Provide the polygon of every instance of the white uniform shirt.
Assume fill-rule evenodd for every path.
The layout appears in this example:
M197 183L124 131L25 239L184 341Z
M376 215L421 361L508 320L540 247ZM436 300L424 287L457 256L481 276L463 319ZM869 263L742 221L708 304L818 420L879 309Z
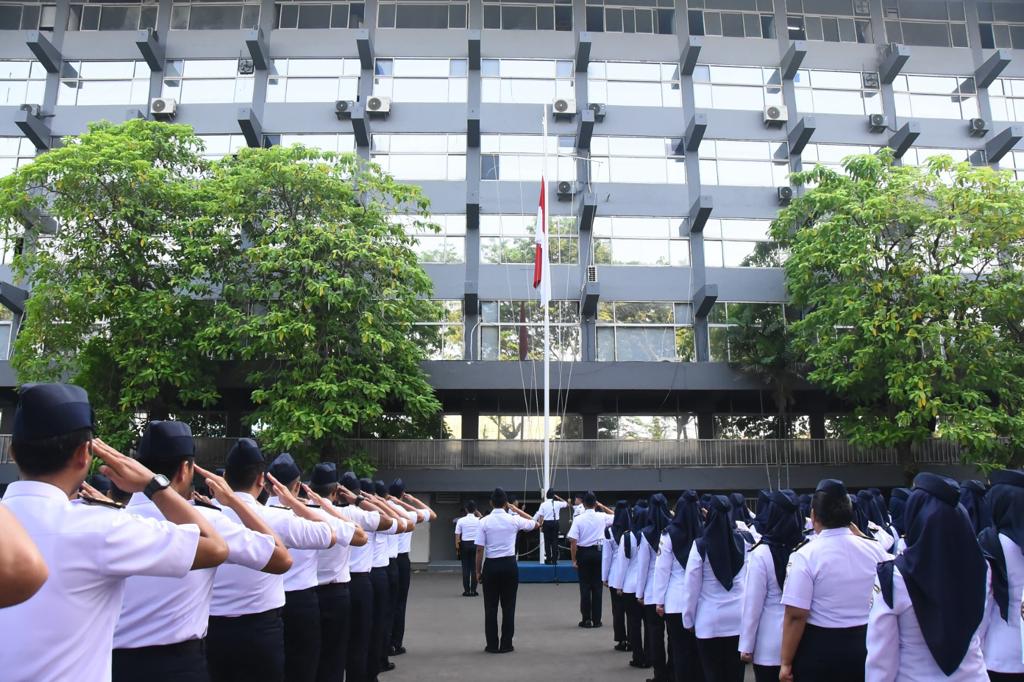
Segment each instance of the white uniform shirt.
M618 546L609 529L602 538L601 546L602 554L602 566L601 579L605 584L609 584L611 570L618 547Z
M958 669L949 678L939 668L926 644L903 578L898 569L894 567L893 576L893 608L889 608L880 592L880 586L876 580L867 633L867 657L865 667L865 682L932 682L938 680L953 682L988 681L979 635L973 634L966 654ZM1010 613L1019 621L1019 614L1014 614Z
M333 547L318 551L317 564L317 584L321 585L350 582L350 562L352 551L357 548L351 547L351 540L357 526L366 531L371 531L379 525L380 512L367 512L350 505L336 508L342 515L354 525L341 524L348 527L338 532L339 540Z
M775 566L770 547L766 545L760 545L747 555L747 564L741 613L741 627L738 648L740 652L753 653L753 664L765 666L779 666L781 662L782 629L785 607L781 602L782 591L775 573Z
M639 555L639 542L634 534L631 533L628 539L624 533L619 552L619 569L621 573L621 588L624 593L642 597L642 594L637 594L638 571ZM625 546L628 541L631 551L631 556L627 558L625 554Z
M655 591L654 576L657 553L648 541L645 535L641 535L637 568L637 578L636 593L638 597L642 599L645 605L655 605Z
M114 635L114 648L134 648L172 644L203 638L206 634L214 580L217 568L190 571L184 578L170 578L143 576L132 576L126 581L122 607ZM228 545L228 556L226 563L242 566L258 571L264 568L274 552L275 542L271 536L256 532L233 520L224 513L201 506L195 506L196 511L203 515ZM163 520L161 512L144 494L134 493L125 511L150 519Z
M560 516L560 512L568 506L566 502L550 499L541 503L540 507L533 517L535 521L558 521ZM574 512L574 517L577 515Z
M462 543L468 542L475 543L480 523L480 519L474 514L467 514L457 520L455 528L455 535L460 537Z
M389 536L397 534L398 528L398 522L393 520L391 527L383 531L376 531L371 534L369 544L372 549L372 568L381 568L386 567L390 564L389 549Z
M324 550L318 549L291 549L292 566L284 575L284 588L285 592L299 591L315 587L318 583L317 573L319 553ZM307 504L318 516L336 532L337 544L343 541L343 537L337 537L344 534L343 524L337 523L338 519L329 516L321 511L319 507ZM292 513L289 509L285 508L277 497L272 496L268 499L267 506L272 509L282 509ZM349 541L352 533L348 533ZM343 543L348 545L348 540Z
M389 538L389 558L397 558L398 554L410 552L413 533L405 533L397 534ZM388 504L398 512L398 514L415 525L425 522L429 517L429 513L425 510L409 511L389 499Z
M1009 622L1003 620L990 587L984 624L983 651L988 670L1006 673L1024 673L1024 665L1022 653L1022 635L1021 631L1022 613L1017 608L1014 597L1024 591L1024 557L1016 544L1007 536L1000 534L999 538L1006 561L1009 599L1008 612Z
M683 587L685 570L674 554L671 536L667 532L661 538L659 551L655 560L655 568L653 580L653 604L663 607L667 614L680 614L684 612Z
M397 523L391 519L391 526L385 531L373 531L368 533L368 539L365 545L358 547L353 547L350 556L350 573L368 573L373 566L374 554L374 539L378 532L393 534L397 531Z
M217 569L210 612L212 616L237 616L259 613L282 607L285 601L285 581L283 575L274 575L235 565L222 565ZM291 510L261 505L249 493L235 492L239 498L257 512L290 552L293 558L293 567L296 560L294 550L312 550L328 548L331 541L331 528L326 522L314 522L296 516ZM238 516L230 509L224 509L223 513L238 522Z
M23 603L0 610L0 677L6 682L103 682L110 679L113 634L120 610L126 577L137 575L183 578L194 562L200 536L198 527L148 519L104 506L72 505L63 491L45 482L20 481L9 484L2 502L15 515L39 549L50 575L37 594Z
M782 599L782 604L810 611L807 623L824 628L847 628L865 625L868 619L873 585L877 574L877 564L891 558L877 542L854 535L849 528L822 529L814 540L791 554Z
M700 555L695 541L689 556L684 574L683 597L684 604L683 621L684 628L694 628L697 638L706 639L735 636L739 634L746 566L746 556L743 566L734 578L731 590L726 590L715 576L710 561L705 561Z
M578 548L598 546L604 536L604 531L613 523L614 515L600 512L593 509L587 509L582 513L574 518L566 537L571 540L576 540Z
M536 526L533 520L521 517L517 514L509 514L501 509L495 509L481 520L478 527L476 543L478 547L483 546L485 551L484 559L493 559L516 556L516 539L519 532L533 530Z

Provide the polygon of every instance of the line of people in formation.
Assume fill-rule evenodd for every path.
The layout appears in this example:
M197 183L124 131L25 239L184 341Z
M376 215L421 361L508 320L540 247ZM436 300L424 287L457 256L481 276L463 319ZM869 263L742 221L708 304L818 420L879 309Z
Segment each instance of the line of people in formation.
M813 493L799 496L791 490L761 491L752 514L742 494L716 495L685 491L672 508L664 494L604 508L590 492L578 498L568 536L573 564L579 573L581 628L602 626L602 588L610 590L615 650L631 653L629 665L654 671L648 682L742 682L749 662L757 681L840 682L1024 681L1024 470L992 471L988 486L979 481L958 482L929 472L916 475L912 488L893 489L888 502L877 488L850 494L840 480L824 479ZM558 514L569 505L550 490L533 518L508 504L500 488L492 496L493 512L481 519L472 502L456 528L457 542L463 547L464 587L471 595L482 576L485 598L493 581L503 608L502 637L497 639L497 597L485 609L488 651L511 651L515 608L514 533L543 528L550 555L557 562ZM500 566L489 572L493 552ZM473 571L465 557L474 554Z
M0 605L0 677L7 682L285 682L372 682L395 665L389 657L404 653L405 613L410 583L409 553L413 528L437 517L397 479L390 485L346 473L340 476L333 463L317 463L307 484L292 456L282 453L268 465L256 441L243 437L228 452L223 475L206 471L195 463L195 445L187 423L152 420L146 427L133 460L95 438L93 413L85 390L69 384L33 384L20 389L10 448L21 478L8 486L0 503ZM130 499L122 506L85 483L95 457L103 462L101 472ZM210 497L195 492L193 482L200 482Z

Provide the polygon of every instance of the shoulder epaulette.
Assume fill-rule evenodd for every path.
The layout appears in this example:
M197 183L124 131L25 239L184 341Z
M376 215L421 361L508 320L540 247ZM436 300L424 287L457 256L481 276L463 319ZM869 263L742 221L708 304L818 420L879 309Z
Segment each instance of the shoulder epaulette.
M196 500L192 500L193 505L202 507L220 512L223 511L221 508L213 504L202 501Z
M124 505L112 501L102 500L82 495L78 496L82 503L91 506L95 506L108 508L118 510L124 509Z
M290 511L290 508L285 506L277 505L265 505L269 508L281 509Z
M794 547L792 551L796 551L800 549L811 542L809 537L805 537L805 539Z

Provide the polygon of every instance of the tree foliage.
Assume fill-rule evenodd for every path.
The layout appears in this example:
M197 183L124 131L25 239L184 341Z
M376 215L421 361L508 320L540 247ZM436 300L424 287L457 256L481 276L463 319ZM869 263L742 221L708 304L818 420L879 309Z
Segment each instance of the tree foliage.
M855 410L843 423L843 431L858 444L904 446L938 436L959 443L972 460L985 464L1004 462L1024 441L1024 372L1022 297L1024 290L1024 188L1007 173L953 162L948 156L931 159L925 167L896 166L888 149L877 154L847 158L843 174L821 167L793 175L796 184L812 183L816 186L786 208L772 225L773 238L790 254L784 266L792 305L808 312L790 327L796 350L810 365L808 379L851 402Z

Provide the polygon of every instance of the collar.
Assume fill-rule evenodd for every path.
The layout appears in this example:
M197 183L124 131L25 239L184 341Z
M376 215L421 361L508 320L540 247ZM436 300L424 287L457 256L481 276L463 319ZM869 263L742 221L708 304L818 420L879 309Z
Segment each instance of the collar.
M502 508L496 508L491 511L489 515L502 514L503 514L507 513L506 509Z
M249 493L245 492L235 492L235 495L247 505L256 507L260 506L256 498Z
M51 501L70 504L70 500L62 490L51 484L39 481L15 481L10 483L4 495L3 500L11 499L19 497L29 497L44 498Z
M154 503L142 493L137 492L133 494L126 507L136 507L146 505L153 505Z
M846 535L852 535L852 531L847 527L841 527L843 528L823 529L818 533L818 537L834 537Z

